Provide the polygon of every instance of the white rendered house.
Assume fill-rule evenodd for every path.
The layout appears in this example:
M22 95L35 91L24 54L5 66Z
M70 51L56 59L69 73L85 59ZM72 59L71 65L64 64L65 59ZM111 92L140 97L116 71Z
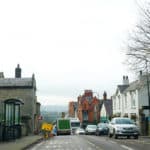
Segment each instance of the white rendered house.
M128 117L134 120L140 127L141 115L144 114L146 118L147 117L149 116L149 110L145 109L142 109L144 105L145 106L149 106L148 99L148 95L147 80L147 76L145 75L140 74L139 79L129 84L129 81L127 76L125 77L124 75L123 79L123 83L122 85L118 85L116 92L112 97L113 103L113 115L117 116Z

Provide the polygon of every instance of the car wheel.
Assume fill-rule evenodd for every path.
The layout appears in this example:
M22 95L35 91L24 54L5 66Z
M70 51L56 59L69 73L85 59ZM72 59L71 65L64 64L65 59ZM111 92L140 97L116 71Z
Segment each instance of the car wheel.
M108 135L110 139L112 136L112 135L109 131Z
M114 138L117 139L119 137L115 134L114 133Z
M138 135L137 135L133 137L135 138L133 139L138 139Z
M118 137L115 133L115 130L113 130L113 136L116 140Z

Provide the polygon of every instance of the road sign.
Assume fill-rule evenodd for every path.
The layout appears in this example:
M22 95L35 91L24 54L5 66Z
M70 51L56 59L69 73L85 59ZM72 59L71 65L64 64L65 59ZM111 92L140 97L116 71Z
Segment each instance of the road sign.
M42 125L42 130L51 131L52 131L53 127L53 125L52 124L44 123Z

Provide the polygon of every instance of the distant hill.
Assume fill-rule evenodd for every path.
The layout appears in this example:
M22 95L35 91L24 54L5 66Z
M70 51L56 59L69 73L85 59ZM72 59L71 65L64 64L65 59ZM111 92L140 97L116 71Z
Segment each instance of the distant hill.
M68 111L68 106L60 105L52 105L42 106L41 104L41 114L43 117L43 121L50 123L54 122L56 119L61 117L63 111L64 112L65 112L66 115Z
M41 112L45 111L50 112L68 112L68 106L66 105L52 105L42 106L41 104Z

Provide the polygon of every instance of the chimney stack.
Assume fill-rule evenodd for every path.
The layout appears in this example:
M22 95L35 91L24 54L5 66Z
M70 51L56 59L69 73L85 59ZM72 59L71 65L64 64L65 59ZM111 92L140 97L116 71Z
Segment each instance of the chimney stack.
M107 100L107 94L104 90L103 99L106 100Z
M0 78L4 78L4 73L2 72L0 72Z
M142 70L140 70L140 76L142 76Z
M128 76L123 76L123 85L129 85L129 80Z
M21 69L19 63L15 69L15 78L21 78Z

